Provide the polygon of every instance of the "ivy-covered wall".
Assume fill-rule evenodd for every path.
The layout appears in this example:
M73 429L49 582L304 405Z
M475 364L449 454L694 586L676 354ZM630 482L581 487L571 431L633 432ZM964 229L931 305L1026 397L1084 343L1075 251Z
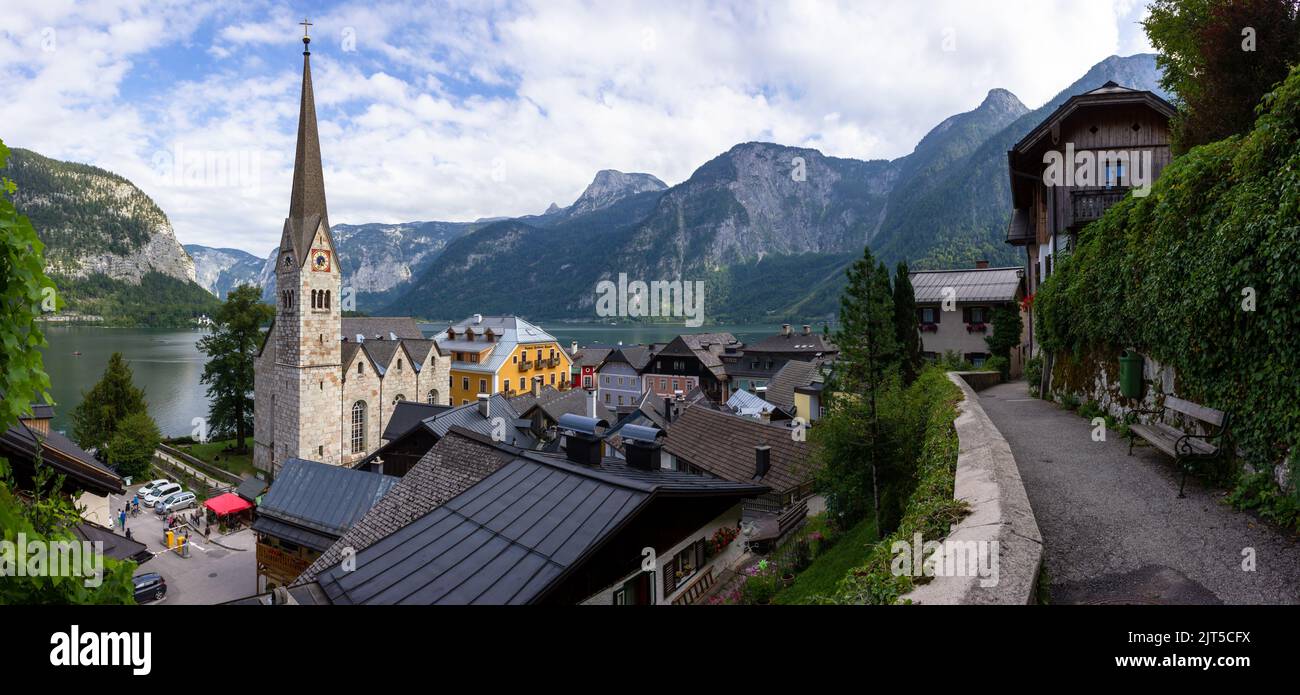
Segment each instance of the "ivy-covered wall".
M1285 461L1292 449L1300 449L1300 225L1300 68L1262 102L1260 117L1251 133L1197 148L1171 162L1146 197L1128 197L1081 233L1079 247L1042 286L1034 299L1042 348L1061 357L1053 369L1056 388L1077 393L1117 393L1118 355L1123 348L1133 348L1170 371L1173 390L1182 398L1234 413L1234 438L1250 463L1263 470Z

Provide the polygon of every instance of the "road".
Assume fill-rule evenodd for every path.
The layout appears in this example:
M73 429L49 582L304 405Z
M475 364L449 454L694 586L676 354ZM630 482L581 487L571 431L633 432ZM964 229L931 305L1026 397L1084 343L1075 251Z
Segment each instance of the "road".
M1177 499L1179 475L1172 461L1152 448L1136 448L1130 458L1126 439L1109 430L1105 441L1093 441L1091 422L1050 402L1028 397L1024 382L1012 382L980 391L980 403L1011 446L1042 534L1052 603L1300 604L1300 548L1297 539L1247 513L1234 510L1221 502L1224 493L1189 477L1185 499ZM1243 569L1243 562L1253 557L1254 571Z

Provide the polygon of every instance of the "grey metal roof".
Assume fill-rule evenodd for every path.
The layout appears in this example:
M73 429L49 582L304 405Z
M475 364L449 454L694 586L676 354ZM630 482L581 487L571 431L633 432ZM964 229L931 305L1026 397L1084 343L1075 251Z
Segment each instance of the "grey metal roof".
M265 534L322 552L331 547L338 539L338 535L322 533L284 522L268 516L259 516L254 522L252 527L254 531Z
M396 477L301 459L292 458L285 461L279 475L263 498L258 510L259 520L269 518L335 537L340 536L358 520L390 489L399 481Z
M736 410L741 415L756 415L765 412L770 412L777 409L777 406L750 392L743 390L737 390L728 400L726 405Z
M1021 284L1020 267L912 272L910 275L917 303L939 303L948 297L945 288L952 288L954 300L958 302L1003 302L1015 300Z
M806 335L801 332L792 331L789 335L780 333L770 336L755 344L745 346L743 354L772 352L779 353L836 353L838 349L829 338L819 332L811 331Z
M503 393L494 393L489 399L489 417L485 418L479 413L477 401L452 408L424 420L424 426L440 438L445 436L452 427L462 427L487 436L492 436L493 426L492 419L498 416L504 418L509 427L506 434L510 439L505 443L524 448L532 448L537 442L528 430L513 426L514 421L520 419L520 415Z
M518 344L540 344L558 342L554 337L537 326L523 319L513 316L483 316L477 323L473 317L452 325L433 335L440 349L445 353L451 350L470 351L480 351L491 346L493 351L487 360L477 363L455 362L456 369L484 372L494 372L503 365ZM480 338L490 327L494 336L492 343ZM472 341L466 339L467 332L472 329L475 337ZM448 332L454 333L455 337L449 337ZM559 353L567 354L562 348Z
M265 493L268 486L265 481L250 475L243 478L238 486L235 493L242 498L250 502L255 502L258 497Z
M586 558L647 507L648 502L658 496L709 496L719 499L750 497L767 492L765 487L670 471L639 471L613 461L594 468L537 452L523 452L497 471L415 521L357 553L354 570L345 572L338 564L318 574L317 582L333 604L515 604L535 602L570 572L579 569Z
M306 570L294 583L314 580L317 574L342 560L344 547L355 552L370 546L463 492L513 459L512 453L487 445L453 430L425 453L393 489Z

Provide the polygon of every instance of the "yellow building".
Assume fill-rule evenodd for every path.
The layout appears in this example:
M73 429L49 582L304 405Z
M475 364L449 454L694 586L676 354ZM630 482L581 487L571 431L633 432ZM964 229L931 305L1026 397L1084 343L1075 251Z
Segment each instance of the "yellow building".
M519 394L531 389L534 377L541 377L543 385L566 388L572 362L554 337L529 322L514 316L485 316L477 314L468 319L448 327L435 338L442 353L451 356L450 375L451 405L459 405L474 402L479 393L494 393Z

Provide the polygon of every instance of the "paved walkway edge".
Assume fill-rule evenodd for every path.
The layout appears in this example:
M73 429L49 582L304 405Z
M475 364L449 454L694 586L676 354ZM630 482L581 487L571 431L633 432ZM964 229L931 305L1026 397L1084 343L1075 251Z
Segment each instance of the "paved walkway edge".
M949 372L948 377L962 390L963 399L958 405L958 415L954 423L959 442L954 498L968 501L972 512L954 527L947 540L966 542L964 547L973 548L971 541L990 548L997 542L996 565L981 561L981 567L996 567L996 573L985 572L985 576L940 576L910 592L905 598L921 604L1028 604L1034 602L1043 549L1042 537L1010 446L980 405L977 393L959 372Z

